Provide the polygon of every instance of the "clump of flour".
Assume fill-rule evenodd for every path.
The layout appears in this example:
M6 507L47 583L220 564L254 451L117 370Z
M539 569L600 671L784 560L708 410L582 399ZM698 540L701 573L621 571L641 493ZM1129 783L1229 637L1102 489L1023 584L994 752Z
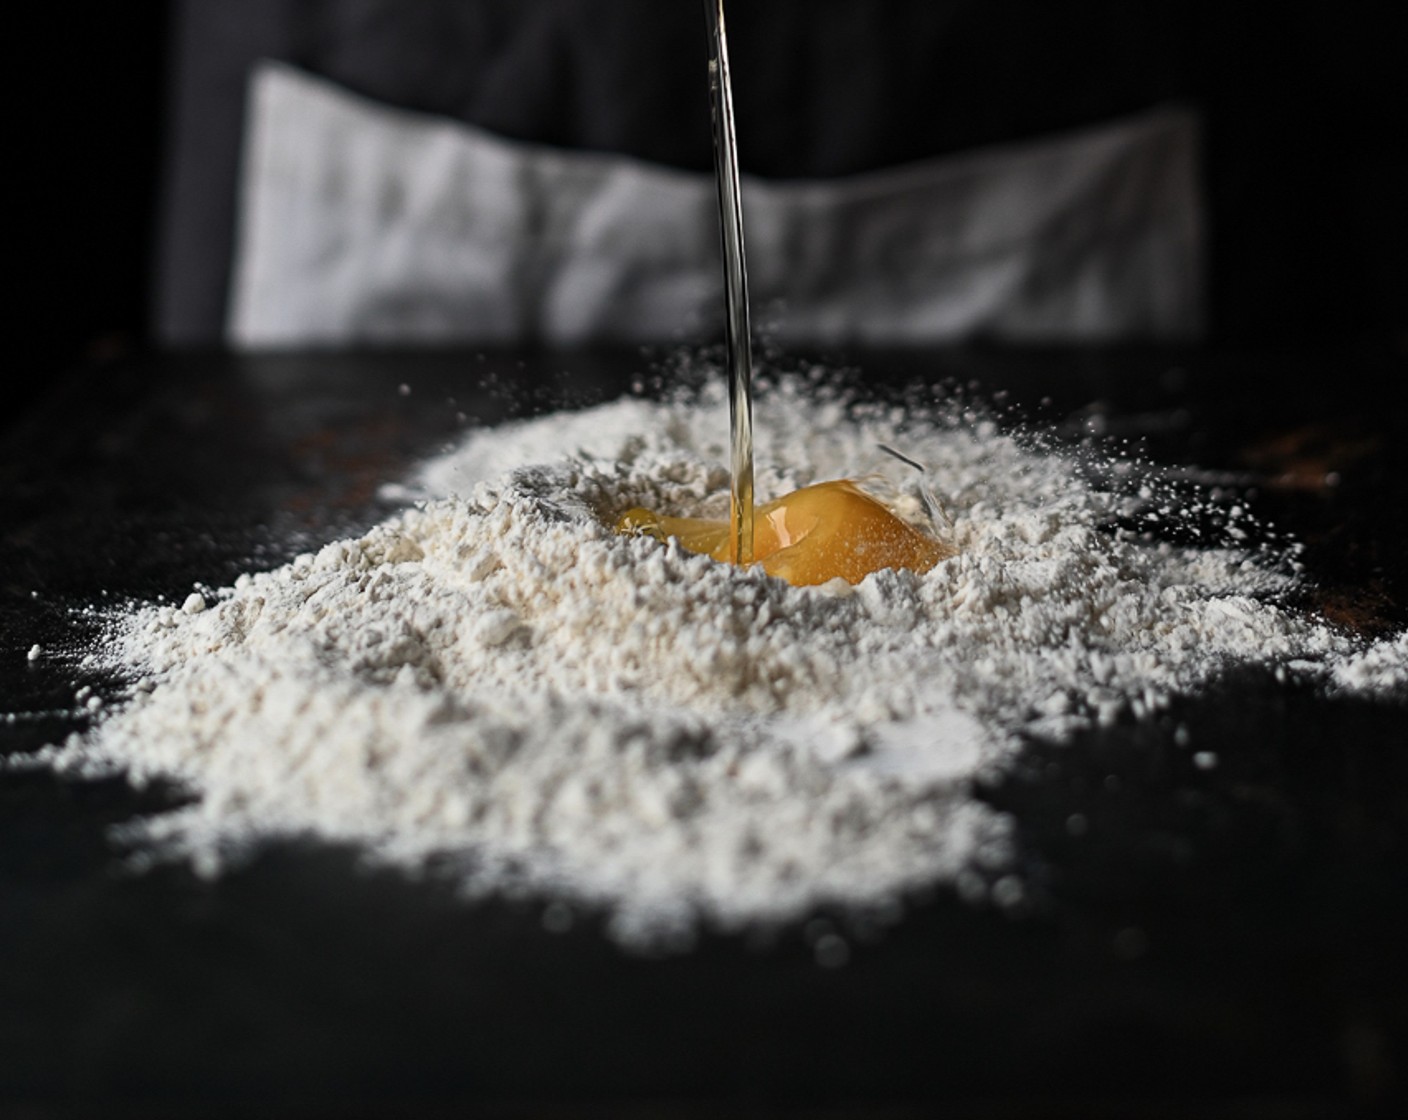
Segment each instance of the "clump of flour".
M723 929L796 917L821 904L866 907L1005 859L1010 823L971 794L973 778L1004 765L1025 735L1059 738L1093 722L1145 716L1239 663L1273 661L1342 688L1402 687L1408 655L1402 637L1371 648L1274 605L1292 576L1227 540L1215 547L1179 547L1111 526L1150 506L1149 493L1107 488L1065 455L1034 450L992 425L847 402L785 379L757 404L761 499L822 479L866 474L900 506L919 509L915 475L876 447L885 442L921 463L952 516L956 554L925 575L885 570L858 584L799 588L606 527L619 512L636 504L680 514L722 514L728 491L720 392L666 404L633 399L476 432L413 481L422 501L355 540L342 540L220 592L121 616L103 656L144 676L132 699L43 760L82 772L120 768L135 782L174 778L195 796L190 805L141 822L135 837L144 852L176 852L209 869L265 837L300 835L359 843L372 858L407 867L449 867L469 891L522 890L603 907L623 941L649 941L706 923Z

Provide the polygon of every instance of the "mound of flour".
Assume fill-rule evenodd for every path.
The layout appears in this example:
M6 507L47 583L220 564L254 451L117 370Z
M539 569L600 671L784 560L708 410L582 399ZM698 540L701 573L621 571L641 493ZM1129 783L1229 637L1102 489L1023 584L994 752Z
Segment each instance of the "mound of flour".
M1221 542L1191 550L1127 527L1176 519L1186 504L1146 478L1112 487L1080 459L1031 448L980 419L851 406L802 382L781 382L756 407L760 500L823 478L864 475L900 508L919 512L915 473L876 450L886 442L921 463L952 516L956 555L925 575L885 570L856 585L797 588L607 527L628 506L721 515L726 507L725 406L716 386L687 402L629 400L476 432L412 481L421 501L368 532L174 607L142 607L117 618L102 658L144 677L131 698L42 761L82 772L121 769L135 782L174 778L194 795L190 805L141 822L132 838L142 853L186 855L207 872L266 838L300 835L359 844L373 860L453 874L470 892L509 891L604 908L623 941L653 941L705 924L725 928L797 917L822 904L882 908L907 890L1003 863L1011 824L970 794L973 777L1005 764L1026 735L1058 738L1092 722L1144 717L1241 662L1274 663L1340 688L1403 689L1408 655L1402 638L1370 647L1274 605L1294 566L1239 549L1238 510L1223 515Z

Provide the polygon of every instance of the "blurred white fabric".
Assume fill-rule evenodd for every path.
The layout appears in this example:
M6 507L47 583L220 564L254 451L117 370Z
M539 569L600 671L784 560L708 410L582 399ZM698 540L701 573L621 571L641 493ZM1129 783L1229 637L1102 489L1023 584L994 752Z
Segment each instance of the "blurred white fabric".
M721 322L722 289L717 208L712 178L612 156L510 142L465 124L389 109L280 64L261 65L252 80L227 338L237 346L254 348L377 343L658 342L697 337ZM1198 123L1186 110L1161 109L1100 127L841 179L779 182L744 179L743 198L754 322L777 343L919 344L980 337L1031 342L1193 338L1202 326L1203 229L1197 177Z

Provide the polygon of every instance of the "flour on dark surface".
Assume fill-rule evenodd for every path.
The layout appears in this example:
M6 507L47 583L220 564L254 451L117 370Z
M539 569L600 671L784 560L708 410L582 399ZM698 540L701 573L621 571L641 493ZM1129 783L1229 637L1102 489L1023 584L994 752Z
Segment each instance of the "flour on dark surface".
M32 759L79 773L122 771L135 783L173 779L193 796L185 806L141 821L125 833L141 859L182 857L212 876L266 839L299 836L356 844L376 862L452 875L473 895L509 891L606 911L613 936L633 945L672 942L701 926L729 929L798 918L823 905L888 912L903 894L1006 862L1014 823L974 794L974 779L1001 772L1031 737L1060 742L1088 726L1149 718L1242 665L1266 665L1327 690L1400 695L1408 688L1408 635L1367 642L1284 605L1298 578L1293 551L1251 546L1256 527L1244 509L1218 506L1195 486L1166 487L1151 468L1045 445L960 408L859 407L804 380L780 380L757 402L760 500L827 478L862 476L906 517L923 518L917 475L877 447L889 444L920 464L950 515L954 555L925 574L881 570L859 584L798 588L608 527L629 506L719 517L727 504L724 404L718 385L670 403L636 399L479 430L398 487L418 502L370 530L218 591L116 613L94 660L141 678L130 699L98 713L93 729ZM1008 875L997 893L1011 898L1021 885Z

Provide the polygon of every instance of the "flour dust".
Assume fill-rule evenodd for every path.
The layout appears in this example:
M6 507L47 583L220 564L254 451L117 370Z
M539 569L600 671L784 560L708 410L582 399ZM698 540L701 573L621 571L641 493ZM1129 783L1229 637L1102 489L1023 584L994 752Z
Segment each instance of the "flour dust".
M613 936L636 945L799 918L824 905L886 913L910 889L982 880L972 869L1004 867L1013 823L973 795L974 779L1001 771L1028 736L1058 741L1089 725L1149 717L1240 664L1272 664L1333 689L1403 693L1408 676L1405 635L1370 645L1276 605L1296 581L1294 553L1252 549L1248 515L1158 483L1157 472L1038 446L960 408L861 406L802 378L762 389L756 415L761 500L825 478L861 476L905 515L923 517L918 474L877 448L887 443L920 463L951 516L955 555L924 575L884 570L858 584L800 588L606 527L628 506L722 518L728 511L726 400L719 384L667 403L634 398L477 431L402 486L419 500L372 530L173 606L142 606L117 615L96 660L141 678L130 699L102 713L90 732L42 752L36 761L79 774L121 771L133 782L175 781L192 795L189 805L142 820L125 837L145 859L179 855L210 875L267 839L299 836L356 844L378 863L450 874L471 894L509 891L606 912ZM1160 541L1157 525L1198 523L1197 546Z

